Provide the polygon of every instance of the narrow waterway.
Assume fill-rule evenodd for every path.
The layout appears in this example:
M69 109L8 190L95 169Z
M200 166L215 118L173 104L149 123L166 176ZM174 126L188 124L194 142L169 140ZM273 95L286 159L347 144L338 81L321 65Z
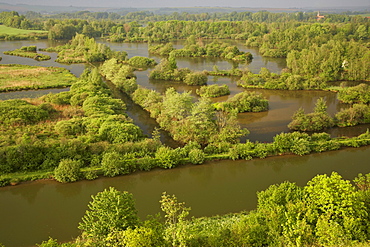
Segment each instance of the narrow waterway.
M192 209L191 216L208 216L254 209L256 205L256 192L267 189L269 185L286 181L294 182L302 186L317 174L329 174L334 170L347 179L352 179L359 173L370 173L370 146L356 149L349 149L305 156L285 156L249 161L226 161L210 162L203 165L188 165L169 170L156 170L112 178L102 178L92 181L84 181L68 184L63 184L51 181L41 181L9 187L0 188L0 242L9 247L29 246L34 243L39 243L50 236L61 241L68 241L79 234L77 227L85 211L90 200L90 196L111 186L133 193L140 216L143 220L146 215L160 212L159 199L163 191L176 195L180 201L185 201Z
M82 181L70 184L62 184L52 181L38 181L0 189L0 242L8 247L17 246L30 246L52 237L62 241L68 241L79 234L78 223L83 215L91 198L90 196L111 186L133 193L136 200L137 208L142 219L149 214L160 212L159 201L161 193L165 191L177 195L180 201L185 201L192 209L191 216L208 216L254 209L256 205L256 192L264 190L270 185L288 180L302 186L317 174L329 174L335 170L348 179L352 179L359 173L370 173L370 146L357 149L349 149L305 156L282 156L250 161L216 161L197 166L189 165L169 170L158 169L150 172L142 172L114 178L102 178L92 181ZM270 108L268 112L239 114L238 120L242 127L248 128L251 133L247 138L253 141L269 142L273 136L282 132L289 132L287 126L294 112L301 107L308 112L312 111L318 98L322 97L328 102L328 112L332 115L343 107L338 101L335 93L318 91L298 91L254 90L264 95L269 100ZM157 125L149 115L119 92L114 91L115 97L123 99L127 105L127 113L143 131L149 136ZM86 65L64 65L54 62L57 54L52 54L52 60L41 62L26 58L7 56L2 54L2 64L15 63L32 65L65 67L79 77ZM182 85L174 82L148 80L148 71L136 72L138 84L163 93L170 85L180 92L192 90L193 94L198 87ZM178 59L178 67L188 67L194 70L212 69L215 64L221 69L229 69L233 66L229 62L215 59ZM280 59L266 59L261 57L257 50L245 49L253 53L254 59L252 63L244 66L256 74L261 67L266 67L277 74L285 65L285 61ZM42 41L0 41L0 52L19 48L23 46L35 45L40 48L56 45L54 42ZM133 44L107 43L115 50L126 50L130 56L148 56L147 44ZM69 89L53 89L47 90L1 93L0 100L13 98L36 97L52 92L57 92ZM236 86L236 80L232 78L218 78L210 77L208 84L228 84L232 95L213 99L217 101L222 101L244 90ZM352 136L364 132L370 125L362 125L350 128L335 128L328 131L334 136ZM169 145L175 145L166 133L162 133L162 140ZM152 57L159 61L161 57Z

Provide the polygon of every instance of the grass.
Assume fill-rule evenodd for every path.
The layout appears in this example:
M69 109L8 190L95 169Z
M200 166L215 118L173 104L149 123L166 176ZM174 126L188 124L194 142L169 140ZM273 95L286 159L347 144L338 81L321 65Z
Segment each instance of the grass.
M23 46L21 49L16 49L12 51L4 51L3 53L7 55L11 55L16 56L25 57L34 59L38 61L42 61L49 60L51 57L49 55L45 55L40 53L35 52L37 51L32 51L22 50Z
M22 34L39 33L47 33L47 31L37 30L26 30L20 29L9 27L2 25L0 25L0 35L18 35Z
M65 68L47 67L32 66L24 65L19 65L15 64L13 65L0 65L0 92L13 91L27 90L32 89L40 89L64 87L70 86L75 80L76 82L76 77Z

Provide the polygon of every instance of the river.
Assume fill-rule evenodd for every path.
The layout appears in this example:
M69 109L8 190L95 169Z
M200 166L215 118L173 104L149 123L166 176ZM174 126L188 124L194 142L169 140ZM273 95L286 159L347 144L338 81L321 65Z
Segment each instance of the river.
M140 216L143 220L146 215L160 212L159 200L162 192L166 191L170 194L176 194L180 201L185 201L192 209L191 216L208 216L254 209L256 205L256 192L264 190L270 185L288 180L302 186L317 174L329 174L333 171L337 171L347 179L352 179L359 173L369 173L370 146L356 149L349 149L305 156L282 156L250 161L216 161L197 166L189 165L169 170L158 169L150 172L142 172L114 178L102 178L92 181L82 181L70 184L62 184L52 181L37 181L9 187L0 188L0 242L8 246L30 246L52 237L62 241L68 241L79 234L77 227L90 200L90 196L111 186L133 193ZM296 91L256 90L269 100L270 108L269 112L239 114L238 120L241 125L252 131L248 138L254 141L271 141L273 136L281 132L289 131L286 127L295 111L302 107L308 112L313 110L316 99L323 96L328 104L328 111L332 115L344 106L337 101L335 93L318 91ZM148 135L156 126L155 121L145 112L116 91L115 97L122 98L128 105L128 114ZM52 60L40 62L26 58L14 57L0 54L3 58L1 64L14 63L44 66L61 66L70 70L79 77L86 65L63 65L54 62L56 55L52 53ZM148 71L137 72L138 83L149 88L164 92L167 87L172 86L179 91L194 91L198 87L185 86L174 82L154 81L148 79ZM212 69L215 64L221 69L229 69L232 65L228 62L215 59L182 59L178 61L178 67L188 67L195 70ZM284 60L262 58L257 51L243 48L252 52L254 59L252 63L246 66L253 72L257 73L261 67L266 67L277 73L286 66ZM30 45L36 45L42 48L57 44L43 40L38 41L0 41L0 52ZM130 56L148 56L146 44L109 44L114 50L126 50ZM27 97L37 97L44 93L57 92L62 89L51 89L53 90L0 93L0 99ZM232 95L214 99L220 101L245 90L236 86L235 80L228 78L210 78L208 84L228 84ZM365 131L369 124L352 128L331 129L330 133L334 136L346 135L351 136ZM165 143L171 144L169 138L164 138ZM161 57L152 57L159 61Z

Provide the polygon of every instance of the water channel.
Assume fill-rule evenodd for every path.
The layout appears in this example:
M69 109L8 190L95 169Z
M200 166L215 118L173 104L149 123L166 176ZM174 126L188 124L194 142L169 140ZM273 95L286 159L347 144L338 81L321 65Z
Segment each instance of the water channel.
M256 205L256 192L266 189L269 185L287 180L303 185L317 174L330 173L335 170L348 179L353 179L357 174L370 172L370 146L357 149L348 149L300 157L294 156L285 156L249 161L217 161L198 166L185 166L170 170L157 170L113 178L103 178L93 181L82 181L70 184L62 184L51 181L39 181L11 187L0 188L0 242L8 246L30 246L52 237L62 241L68 241L79 234L77 226L87 207L90 196L110 186L133 193L135 198L140 216L144 219L147 214L154 214L160 211L158 202L163 191L177 195L179 199L192 207L191 216L208 216L253 209ZM275 134L289 131L287 127L293 113L302 106L308 113L313 109L316 99L323 96L328 104L328 111L332 115L344 106L339 103L335 93L318 91L296 91L256 90L269 100L270 108L269 112L239 114L238 119L241 126L248 128L251 134L247 137L253 141L270 142ZM1 64L13 63L44 66L58 66L67 68L77 76L81 74L86 65L65 65L54 62L56 55L51 52L52 60L40 62L31 59L3 55L3 51L16 49L22 46L36 45L39 49L59 44L43 40L38 41L0 41L0 54L3 58ZM141 109L115 91L115 97L123 98L128 106L128 115L149 135L157 124ZM267 59L260 56L257 50L250 50L238 44L243 49L252 52L254 59L252 63L245 66L257 74L261 67L266 67L277 74L286 65L283 59ZM195 70L212 69L215 64L221 69L230 69L232 65L226 61L211 59L178 59L178 66ZM146 87L162 92L169 86L175 87L179 92L192 90L194 92L197 87L185 86L177 83L164 81L153 81L148 79L148 71L137 72L138 83ZM126 50L130 56L148 56L147 44L133 44L107 43L115 50ZM27 97L38 97L42 94L69 89L54 89L6 93L0 93L0 100ZM228 84L232 95L215 99L215 101L221 101L244 90L236 86L236 81L229 78L209 78L208 84ZM352 128L336 128L329 131L333 136L352 136L364 132L369 124ZM170 145L170 137L163 140ZM161 57L152 57L158 61Z

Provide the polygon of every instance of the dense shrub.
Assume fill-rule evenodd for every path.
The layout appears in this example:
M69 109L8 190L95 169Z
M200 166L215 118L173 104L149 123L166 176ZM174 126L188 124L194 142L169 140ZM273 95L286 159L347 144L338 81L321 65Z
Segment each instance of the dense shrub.
M49 115L47 111L38 106L33 105L30 103L24 100L15 99L15 100L0 101L0 123L5 124L33 124L43 120L47 119Z
M187 85L205 85L207 83L207 79L208 79L205 73L201 72L194 72L186 75L184 81Z
M306 114L302 108L295 112L292 118L293 119L288 125L289 128L293 130L308 131L318 131L327 128L333 127L335 123L334 124L334 119L330 117L326 111L327 109L326 103L323 98L319 98L316 103L315 108L313 113Z
M338 99L343 102L352 104L355 103L362 103L366 104L370 103L370 86L366 84L362 84L352 87L344 88L340 89L338 93Z
M59 162L59 163L58 167L54 170L54 178L59 182L65 183L70 182L74 182L78 180L82 177L82 174L80 169L82 164L81 162L77 160L68 159L64 159Z
M155 66L157 64L155 60L150 58L138 56L135 56L131 58L126 62L132 66L138 68L145 68Z
M261 94L257 94L254 92L244 91L246 92L239 93L234 96L226 101L222 103L219 103L215 106L218 108L228 112L232 111L237 110L237 112L257 112L264 111L268 110L268 100L264 98Z
M56 125L55 124L55 129L58 134L62 136L75 135L83 134L85 130L83 123L83 119L79 118L72 118L74 119L58 121Z
M335 115L336 123L339 127L354 126L360 124L370 123L370 108L368 105L362 104L355 104L351 107L346 109L342 109Z
M189 159L192 164L202 164L205 160L205 153L200 149L192 149L189 153L188 155Z
M155 157L158 161L158 166L164 168L172 168L178 165L180 161L180 155L177 149L171 149L168 147L163 146L159 148L155 154Z
M114 177L114 176L127 174L135 170L135 168L132 162L133 161L128 160L122 155L120 153L114 152L108 152L103 155L101 166L101 167L105 176Z
M229 87L225 84L221 86L214 84L215 85L203 86L199 88L201 89L197 89L196 92L199 95L203 97L218 97L226 95L229 95L230 93Z

